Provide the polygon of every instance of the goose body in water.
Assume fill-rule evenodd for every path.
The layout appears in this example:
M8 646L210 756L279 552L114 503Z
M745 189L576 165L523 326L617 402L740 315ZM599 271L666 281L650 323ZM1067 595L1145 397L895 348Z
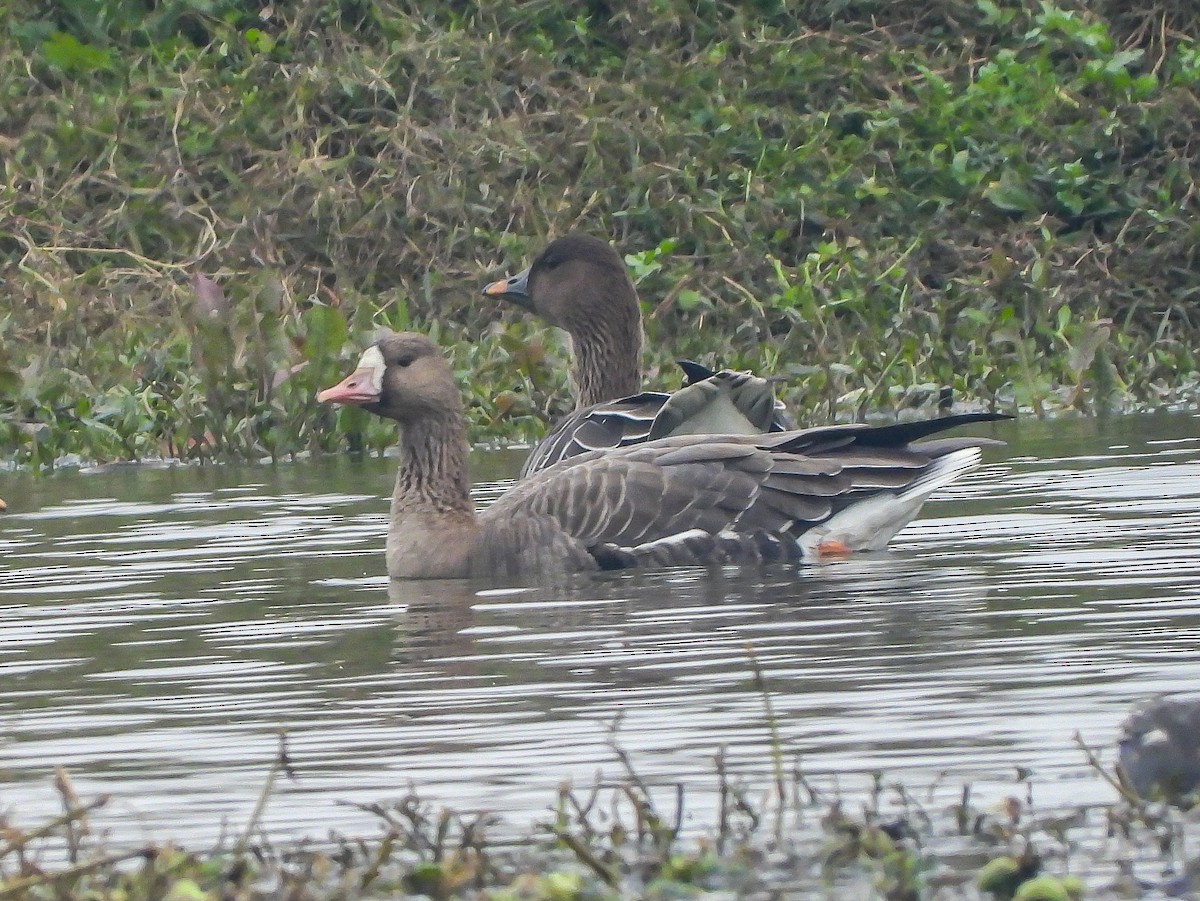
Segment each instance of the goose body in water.
M617 449L575 455L516 484L480 515L475 513L469 494L466 429L460 393L447 360L430 338L414 333L385 333L364 353L354 373L317 396L320 401L356 405L400 424L400 464L393 494L386 556L389 574L395 578L523 577L612 568L784 561L819 558L830 553L880 548L917 513L931 493L976 466L988 439L960 437L922 440L953 426L1006 417L980 413L887 426L844 425L750 436L730 435L673 436Z
M1124 723L1118 743L1119 769L1124 782L1137 794L1148 799L1158 799L1177 803L1200 792L1200 697L1184 698L1159 697L1137 704Z

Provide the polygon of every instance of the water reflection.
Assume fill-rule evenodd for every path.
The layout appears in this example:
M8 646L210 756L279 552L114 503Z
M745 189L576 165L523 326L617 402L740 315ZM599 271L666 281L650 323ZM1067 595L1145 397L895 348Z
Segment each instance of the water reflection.
M317 836L329 828L364 829L369 820L334 800L369 801L401 793L412 779L433 799L464 808L496 807L523 824L546 806L558 781L614 770L607 729L621 715L621 738L647 776L712 786L712 753L724 745L736 771L765 778L769 765L763 703L752 678L752 652L769 682L782 736L815 782L881 768L922 785L952 771L940 790L948 800L968 778L980 793L1008 794L1016 765L1034 767L1039 803L1110 798L1110 790L1087 773L1070 737L1076 727L1093 743L1107 743L1128 702L1147 693L1195 684L1200 673L1200 447L1193 417L1006 425L1007 450L991 452L984 471L946 492L887 552L802 570L684 570L591 577L540 589L456 583L387 583L381 550L392 461L324 461L271 468L141 469L0 478L0 491L14 511L0 521L0 724L4 800L30 819L55 807L46 786L51 764L68 765L82 791L110 791L123 801L109 820L118 835L134 839L167 832L191 844L213 840L223 818L244 822L276 749L276 728L286 727L299 779L283 785L268 809L267 826Z

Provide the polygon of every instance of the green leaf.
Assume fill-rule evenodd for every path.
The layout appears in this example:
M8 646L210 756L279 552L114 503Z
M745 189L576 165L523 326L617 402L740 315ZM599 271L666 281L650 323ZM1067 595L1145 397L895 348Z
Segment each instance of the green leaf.
M1044 205L1037 193L1030 188L1028 183L1010 170L1006 170L998 181L991 182L984 192L984 197L1001 210L1012 212L1029 213L1040 211Z
M113 62L108 52L90 45L83 44L71 35L61 32L55 32L42 46L42 52L48 63L65 73L70 74L100 70L107 71L113 69Z
M1141 59L1144 54L1144 50L1140 49L1120 51L1113 54L1108 64L1108 69L1113 70L1120 68L1125 68Z
M688 311L697 310L709 310L713 309L713 305L710 299L695 290L685 289L679 293L677 300L680 309Z
M315 305L303 313L303 321L305 334L304 345L304 357L311 361L321 361L326 360L337 354L348 339L349 333L344 317L340 311L332 307L321 305Z
M249 45L258 53L270 53L275 45L275 39L268 33L256 28L249 28L245 33L245 37Z
M22 384L20 374L6 365L0 365L0 397L7 396L15 399L19 397Z

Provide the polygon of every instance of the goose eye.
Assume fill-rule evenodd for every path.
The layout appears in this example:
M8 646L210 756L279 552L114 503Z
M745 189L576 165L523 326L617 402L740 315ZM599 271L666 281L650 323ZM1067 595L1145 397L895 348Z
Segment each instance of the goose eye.
M403 367L409 367L415 358L412 354L405 354L396 359L396 365Z

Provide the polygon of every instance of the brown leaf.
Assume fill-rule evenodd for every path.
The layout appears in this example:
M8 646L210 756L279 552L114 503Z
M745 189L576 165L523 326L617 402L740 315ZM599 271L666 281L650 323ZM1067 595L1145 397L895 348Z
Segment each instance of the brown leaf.
M228 304L221 288L215 281L200 273L193 273L190 279L195 301L194 308L197 318L202 319L208 319L219 318L228 312Z
M1100 347L1106 343L1111 333L1112 319L1100 319L1087 324L1085 332L1068 352L1068 365L1077 378L1087 369L1091 366Z

